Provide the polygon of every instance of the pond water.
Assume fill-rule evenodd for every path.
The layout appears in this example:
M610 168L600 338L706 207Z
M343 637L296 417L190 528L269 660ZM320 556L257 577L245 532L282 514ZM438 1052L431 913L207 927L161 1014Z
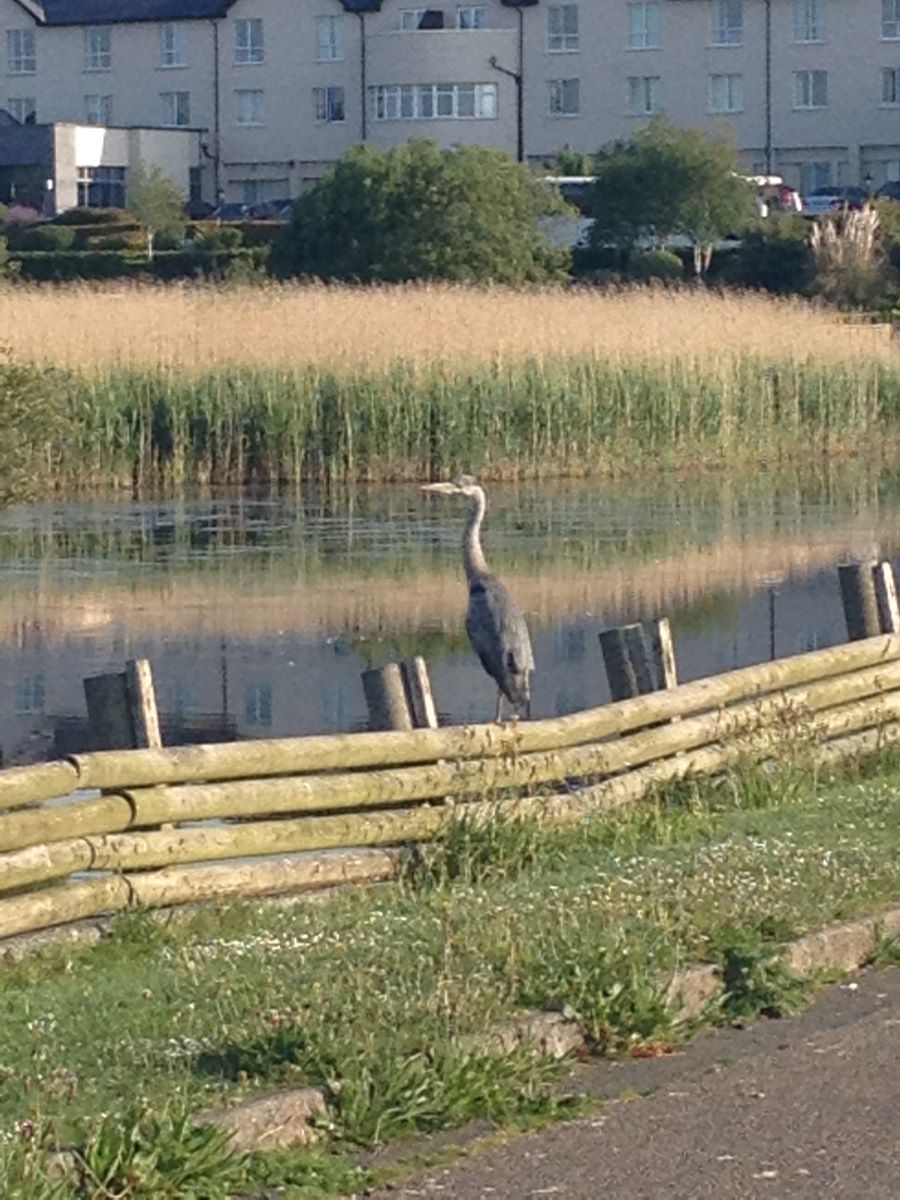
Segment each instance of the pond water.
M420 652L429 660L438 708L448 722L490 719L496 694L469 647L462 629L466 598L459 552L465 502L425 497L407 486L269 496L245 493L152 500L72 501L11 509L0 516L0 738L5 763L44 758L85 745L83 678L121 667L128 657L150 658L169 740L274 736L360 728L366 719L360 675L365 668ZM504 577L530 621L536 653L534 716L561 714L608 699L597 633L610 626L666 614L672 621L680 679L685 680L845 640L835 564L872 555L893 558L900 548L900 472L873 473L850 464L797 475L758 473L740 479L656 477L628 484L588 482L490 487L485 543L490 565Z

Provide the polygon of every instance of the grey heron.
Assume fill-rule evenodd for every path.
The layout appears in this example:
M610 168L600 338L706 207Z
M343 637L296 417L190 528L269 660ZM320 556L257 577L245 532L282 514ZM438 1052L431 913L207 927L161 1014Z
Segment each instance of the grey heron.
M469 593L466 626L468 637L484 668L498 686L496 721L501 722L503 699L507 699L517 714L530 717L531 687L534 664L532 645L524 617L503 583L489 570L482 547L480 533L486 509L486 497L483 489L469 476L461 476L451 482L439 482L421 486L422 492L435 495L466 497L472 502L463 537L463 558Z

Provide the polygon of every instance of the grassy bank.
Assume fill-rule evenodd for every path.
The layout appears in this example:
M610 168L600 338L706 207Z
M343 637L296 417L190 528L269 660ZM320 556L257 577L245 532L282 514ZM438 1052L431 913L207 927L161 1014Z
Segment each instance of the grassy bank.
M138 915L116 923L113 937L87 952L59 951L0 974L0 1016L4 1031L0 1064L0 1167L10 1200L44 1200L76 1194L68 1184L56 1194L44 1186L39 1148L47 1144L79 1144L93 1181L83 1194L209 1198L289 1183L294 1197L361 1188L367 1181L348 1157L354 1147L485 1116L499 1122L530 1120L556 1111L553 1086L560 1070L522 1052L500 1057L474 1051L465 1039L524 1007L562 1007L586 1023L598 1053L622 1053L675 1037L658 978L679 964L703 959L741 966L723 1014L785 1009L801 1001L800 989L768 964L776 944L816 925L866 910L900 895L900 768L894 758L826 778L798 768L771 775L745 768L718 782L683 785L632 815L596 822L576 832L548 837L529 826L457 827L429 851L403 885L284 908L241 906L164 925ZM213 1135L193 1133L184 1115L221 1099L284 1083L328 1086L334 1103L333 1153L291 1152L234 1163Z
M853 327L809 306L757 297L639 291L614 295L585 291L513 292L450 288L317 288L286 286L255 289L24 289L0 294L0 311L17 361L63 370L66 423L56 462L57 483L68 488L109 484L380 479L415 479L464 467L489 478L632 473L660 467L791 461L881 449L900 438L900 362L883 330Z

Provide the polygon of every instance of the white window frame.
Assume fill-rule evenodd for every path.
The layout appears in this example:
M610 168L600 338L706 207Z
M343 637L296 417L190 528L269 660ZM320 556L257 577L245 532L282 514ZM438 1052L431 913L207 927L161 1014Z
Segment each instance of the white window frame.
M661 48L661 27L662 17L660 0L638 0L627 5L628 27L627 45L629 50L653 50ZM648 19L655 13L653 20Z
M723 72L710 74L708 82L708 111L712 114L730 114L742 112L744 108L743 83L744 77L742 73Z
M106 167L81 167L77 169L77 197L79 206L124 207L126 194L127 168L118 166L108 166ZM107 189L115 189L114 195L108 191L100 205L91 205L89 197L92 186L101 186Z
M484 4L470 4L457 6L456 24L458 29L468 31L486 29L490 27L488 7Z
M793 0L793 39L796 44L819 44L825 41L825 7L824 0Z
M628 112L629 116L646 117L656 115L662 111L662 106L660 102L661 76L629 76L628 81Z
M10 115L16 119L20 125L36 123L36 97L11 97L7 99L6 108Z
M103 72L112 70L112 27L108 25L86 26L83 32L84 58L84 72Z
M794 98L794 110L820 110L828 107L828 72L820 69L810 69L793 72Z
M9 74L17 75L34 74L36 70L36 47L34 30L28 29L9 29L6 36L7 44L7 70Z
M548 81L548 113L551 118L570 119L581 115L580 100L580 78L567 78Z
M160 66L165 69L185 68L188 64L187 55L188 26L186 22L166 22L161 26L160 37Z
M315 119L322 123L343 123L346 119L346 109L345 90L343 86L335 85L314 87L313 92ZM339 116L334 114L339 111Z
M234 65L258 65L264 63L265 59L264 28L262 18L256 17L236 19L234 25Z
M427 7L421 7L419 8L405 8L400 10L398 14L398 27L401 32L420 32L420 23L426 11L429 11Z
M265 126L265 94L263 89L235 89L236 113L236 122L239 126L248 128Z
M271 683L266 682L245 685L244 698L245 721L248 726L267 727L272 726L273 704L273 691Z
M107 126L113 123L113 96L102 94L85 94L84 99L85 123L92 125Z
M580 18L578 3L552 4L547 7L547 53L574 53L580 51Z
M743 0L714 0L713 10L712 45L717 46L740 46L743 41Z
M340 15L330 14L315 17L316 40L316 62L329 62L342 61L344 57L343 26L343 19Z
M43 672L21 677L17 682L16 688L15 709L16 715L36 715L44 712L46 707L45 678Z
M882 0L882 30L881 34L882 40L900 40L900 0Z
M190 126L190 91L165 91L160 93L160 97L162 113L161 125L167 128L184 128Z
M368 105L372 119L378 121L411 120L496 120L500 109L497 83L485 83L462 83L377 85L368 89ZM470 99L472 112L468 112Z

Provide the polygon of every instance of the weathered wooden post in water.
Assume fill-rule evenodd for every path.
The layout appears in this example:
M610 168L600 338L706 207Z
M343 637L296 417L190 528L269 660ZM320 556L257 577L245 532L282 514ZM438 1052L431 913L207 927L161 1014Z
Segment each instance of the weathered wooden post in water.
M642 624L637 623L601 632L599 638L607 674L612 701L619 701L677 686L677 674L670 626L667 618L659 618L653 623L651 656Z
M900 633L900 615L893 569L888 561L877 563L869 562L839 565L838 570L841 594L849 641L876 636L880 633Z
M416 656L401 663L401 670L411 715L416 728L438 729L437 715L427 665L422 656Z
M90 729L96 747L102 749L160 748L162 743L152 670L148 659L128 660L125 672L88 677L83 680Z
M413 729L413 722L400 668L397 663L389 663L385 667L369 669L362 674L362 681L369 714L369 729L375 731L399 730L408 731Z

